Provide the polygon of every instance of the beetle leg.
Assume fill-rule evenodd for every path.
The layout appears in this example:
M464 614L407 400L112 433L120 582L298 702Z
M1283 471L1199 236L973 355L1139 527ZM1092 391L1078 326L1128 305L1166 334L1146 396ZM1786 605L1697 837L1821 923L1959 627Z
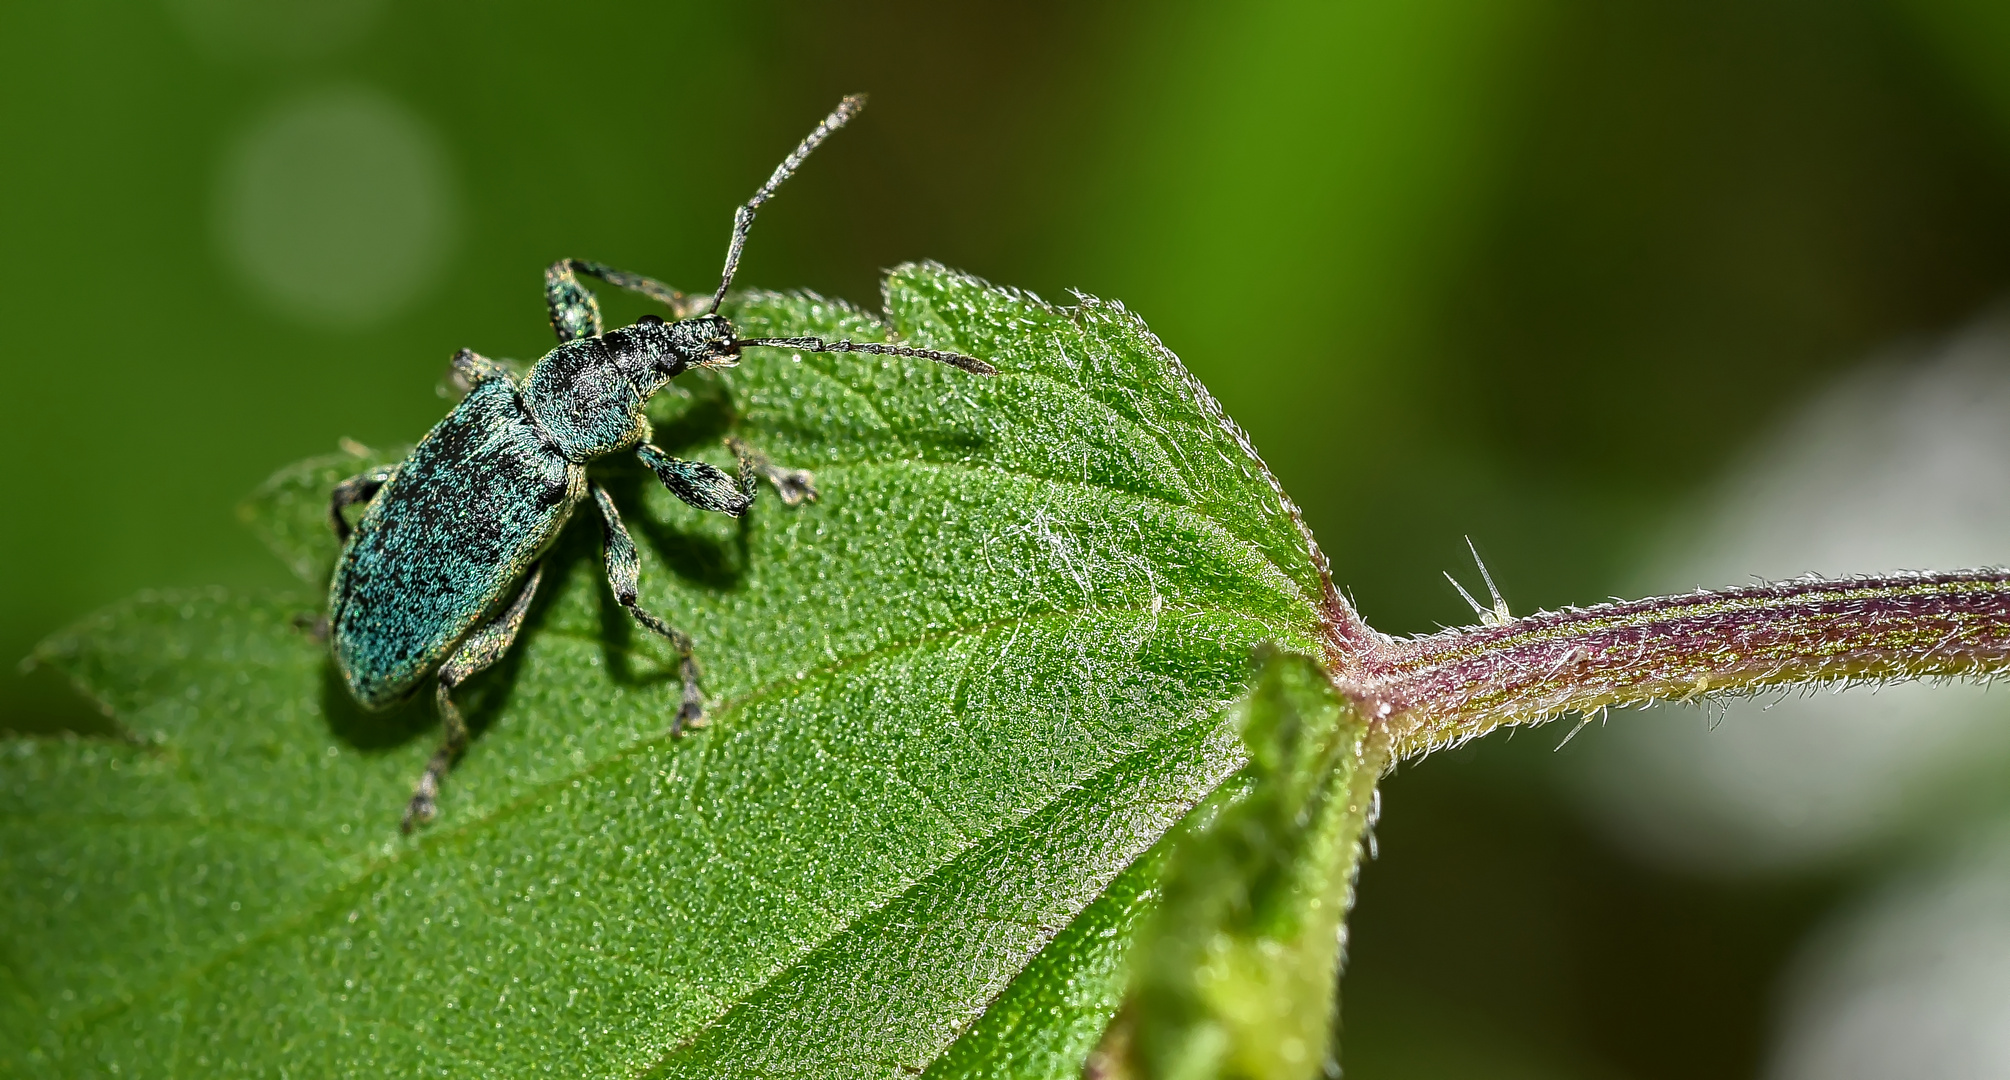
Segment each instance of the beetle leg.
M436 677L436 702L444 729L443 741L427 763L402 820L401 830L408 833L416 826L427 823L435 816L441 780L467 745L469 734L465 721L452 698L452 690L468 678L496 663L513 644L541 580L542 564L535 566L510 606L469 635L441 666Z
M592 292L581 285L574 275L573 260L560 260L545 271L545 294L551 324L560 343L598 335L602 332L602 322L597 302Z
M597 302L591 291L580 284L575 274L584 274L662 302L680 319L696 314L707 298L693 298L653 279L585 260L565 259L552 264L545 272L545 295L552 326L561 343L602 333L602 322Z
M750 469L757 475L772 484L785 505L793 507L806 501L815 502L818 497L812 474L809 470L784 468L759 451L752 448L738 438L729 436L725 440L726 445L739 457L743 474Z
M397 466L387 464L339 482L331 492L329 520L339 540L345 542L352 531L343 513L348 506L369 501L396 474Z
M714 511L736 517L743 513L754 499L757 474L752 459L744 446L735 447L740 459L739 474L736 478L707 463L676 458L647 442L637 448L638 456L673 494L685 502L702 510Z
M462 348L456 352L451 361L453 380L462 392L466 393L482 383L495 379L508 379L512 376L509 368L468 348Z
M672 723L671 733L674 738L686 725L695 726L703 717L703 700L698 688L698 676L691 637L638 604L639 561L635 547L610 496L599 484L593 484L592 493L604 524L604 553L606 574L615 598L640 625L670 642L680 655L680 676L682 680L682 701Z

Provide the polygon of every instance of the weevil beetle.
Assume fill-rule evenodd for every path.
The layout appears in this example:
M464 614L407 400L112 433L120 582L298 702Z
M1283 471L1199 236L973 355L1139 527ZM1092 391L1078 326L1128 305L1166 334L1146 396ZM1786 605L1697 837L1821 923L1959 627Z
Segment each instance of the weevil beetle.
M365 708L382 709L410 697L431 675L444 736L418 781L401 823L406 832L434 817L442 779L468 742L468 730L452 696L456 686L497 661L512 645L540 582L542 557L578 505L590 497L603 522L605 572L615 598L641 626L668 641L679 653L684 696L671 725L673 735L703 714L691 637L637 603L637 552L613 501L585 470L593 460L632 449L677 498L702 509L737 516L749 506L764 475L791 505L815 494L808 473L782 469L730 439L740 464L734 476L706 463L678 459L653 446L643 407L652 394L688 369L733 366L744 347L773 346L808 352L854 352L926 358L985 375L995 370L975 357L894 345L802 338L744 339L718 310L734 277L755 213L818 145L862 108L863 96L847 97L787 156L750 200L736 211L721 281L709 298L687 296L651 279L580 260L562 260L545 271L546 303L559 344L521 377L465 348L452 359L457 379L468 387L465 397L399 464L344 480L332 491L329 515L343 546L330 583L328 621L332 656L350 692ZM633 325L604 332L596 299L578 280L580 273L658 300L671 308L673 322L649 314ZM343 511L357 503L368 503L352 530Z

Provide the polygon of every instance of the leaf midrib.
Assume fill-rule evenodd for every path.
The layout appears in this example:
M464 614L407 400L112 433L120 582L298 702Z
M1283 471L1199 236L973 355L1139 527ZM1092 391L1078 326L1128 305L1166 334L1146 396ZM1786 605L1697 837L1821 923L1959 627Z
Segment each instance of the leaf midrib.
M1022 380L1044 383L1063 395L1097 408L1139 439L1152 442L1190 502L1182 503L1101 483L1070 481L990 465L970 467L1033 480L1061 483L1119 494L1196 513L1229 531L1226 526L1196 505L1206 493L1190 484L1187 473L1198 474L1184 445L1152 426L1140 412L1097 397L1079 382L1070 382L1048 372L1023 369L1005 369L990 377L1000 382ZM1187 402L1200 419L1207 422L1253 465L1271 495L1282 503L1288 518L1297 521L1281 485L1257 452L1247 433L1235 425L1204 385L1141 323L1136 327L1148 343L1151 356L1178 376L1174 381L1188 393ZM871 395L827 366L802 365L865 406L889 434L901 439L903 428L890 422ZM1073 308L1057 306L1028 293L1013 295L1063 320L1087 336L1087 331L1075 314L1088 306L1113 307L1107 303L1083 296L1084 303ZM896 328L883 318L845 302L819 299L848 309L880 328L886 341L901 338ZM1307 549L1300 552L1316 567L1321 560L1314 543L1300 522L1296 534ZM1304 595L1296 578L1266 553L1264 557ZM863 467L876 463L871 459L833 459ZM1120 303L1113 310L1135 319ZM1317 609L1325 603L1324 596L1310 602ZM1217 456L1226 464L1231 460L1217 448ZM1066 358L1068 350L1057 346L1057 353ZM930 303L930 313L941 318Z
M388 856L371 859L349 880L330 890L323 901L305 912L275 924L202 963L180 969L143 990L122 996L120 1001L77 1016L67 1026L76 1031L96 1026L144 1001L149 1001L320 919L354 893L410 859L456 848L542 804L551 792L620 764L635 754L663 746L670 740L666 732L629 742L603 758L538 785L486 815ZM889 460L864 459L841 463L847 470L866 476L911 470L987 474L1053 488L1096 493L1108 500L1158 508L1168 516L1222 537L1251 554L1288 586L1290 596L1316 615L1320 605L1262 543L1243 537L1198 505L1086 479L1078 480L977 463L908 458ZM720 722L752 705L802 692L851 667L959 637L977 637L1006 626L1036 625L1110 613L1161 614L1167 609L1155 602L1150 608L1131 604L1060 607L950 628L869 649L820 666L799 677L780 676L722 705ZM1074 790L1072 784L1058 787L1052 795L974 838L957 831L958 843L928 871L845 920L833 918L830 932L747 988L737 1001L728 1002L709 993L703 996L723 1005L718 1013L692 1030L702 1032L831 940L923 884L973 846L1020 824ZM1098 410L1136 436L1150 441L1169 465L1189 461L1182 447L1168 447L1164 434L1074 384L1043 372L1009 371L1003 377L1039 382ZM898 437L900 432L865 392L831 372L819 373L864 405L886 430ZM1218 606L1181 604L1171 610L1263 623L1271 620ZM1076 783L1097 776L1143 748L1130 746L1095 770L1076 777ZM1206 409L1204 399L1195 402L1197 413L1222 428L1217 409ZM1175 468L1174 477L1188 497L1198 499L1199 494ZM313 848L321 845L316 839L279 829ZM1259 458L1250 461L1267 479L1268 471ZM559 636L596 640L588 635L558 632ZM1254 455L1241 439L1235 440L1237 448ZM894 327L877 319L891 337ZM121 825L134 824L130 819L112 819ZM1064 317L1065 311L1044 305ZM215 824L206 815L200 823Z
M66 1026L71 1030L86 1030L163 995L322 918L374 881L406 861L459 847L541 805L552 792L624 762L633 755L670 743L668 732L631 742L597 761L533 787L487 815L420 841L420 845L367 863L351 879L331 888L323 900L305 911L275 923L198 964L183 967L157 981L154 985L122 995L119 1000L76 1014ZM921 636L849 656L819 668L803 679L778 679L732 700L719 710L720 722L752 704L785 698L787 688L808 689L829 675L870 660L960 637L974 637L1002 627L1064 621L1106 613L1150 614L1150 609L1133 605L1049 610L1033 615L1016 615ZM890 901L903 896L937 869L973 846L1043 810L1075 787L1072 782L981 835L964 838L937 866L847 920L837 921L829 933L803 949L805 955ZM1265 621L1231 609L1200 607L1189 611L1257 622ZM747 991L751 995L791 965L785 963ZM1125 747L1113 761L1119 761L1140 747ZM1090 778L1106 771L1107 765L1082 775ZM719 1015L734 1007L728 1003Z
M766 975L717 1015L692 1029L688 1034L659 1054L649 1065L630 1075L646 1077L663 1067L677 1053L695 1044L734 1012L750 1007L772 985L823 952L831 942L856 930L919 889L932 884L947 869L961 861L962 857L982 844L995 841L1079 793L1094 780L1121 769L1139 755L1152 753L1220 717L1220 708L1198 709L1186 722L1166 728L1147 741L1127 747L1095 769L1056 789L1053 795L1019 816L962 846L897 891L861 911L856 916ZM1037 932L1041 947L1032 951L1036 955L1067 929L1073 918L1051 928L1039 922L984 916L991 922L1024 926ZM884 1063L897 1067L900 1063L887 1058ZM1224 778L1235 776L1234 769L1225 771Z
M1106 613L1154 613L1154 609L1134 604L1053 608L949 628L877 646L810 669L800 678L780 676L720 705L719 719L763 701L782 699L851 668L891 655L959 637L976 637L1003 627L1074 619ZM1033 485L1092 492L1110 500L1157 507L1174 517L1224 538L1253 556L1289 586L1292 596L1309 604L1297 582L1259 545L1237 535L1198 508L1106 485L1030 474L983 464L903 460L853 463L847 470L865 476L911 471L984 473L1017 478ZM330 892L327 899L307 912L275 924L192 968L184 968L114 1004L77 1015L73 1026L89 1027L217 967L323 915L348 892L411 857L405 852L372 859L364 848L366 863L354 877ZM630 755L667 743L667 732L635 740L589 765L553 777L484 816L423 840L418 851L429 852L507 822L542 803L549 793L626 760ZM1213 614L1259 622L1268 621L1250 614L1216 606L1180 604L1171 610L1193 614ZM553 630L553 635L579 640L599 640L588 635ZM191 820L191 826L216 820L206 816ZM301 837L311 847L321 846L313 838ZM332 858L338 864L356 856Z
M1201 526L1253 554L1286 584L1295 598L1316 614L1321 608L1321 602L1313 599L1293 575L1259 542L1242 536L1200 507L1104 484L1035 474L1000 468L994 465L944 460L901 459L892 461L865 460L836 463L838 469L864 476L871 476L908 470L986 474L1016 478L1031 484L1093 493L1114 501L1128 500L1134 504L1162 509L1170 518Z
M1078 384L1065 381L1049 373L1025 370L1007 370L990 377L1001 384L1016 380L1041 383L1056 388L1058 393L1094 407L1136 440L1149 442L1156 447L1188 502L1177 502L1104 483L1075 482L1082 486L1131 495L1197 511L1199 495L1178 471L1174 448L1169 448L1165 440L1138 416L1127 413L1108 402L1091 394ZM827 368L812 368L819 376L859 402L896 439L903 439L903 426L891 422L868 392ZM1034 480L1057 479L1036 474L992 466L993 471ZM868 464L875 462L871 458L837 458L834 462Z

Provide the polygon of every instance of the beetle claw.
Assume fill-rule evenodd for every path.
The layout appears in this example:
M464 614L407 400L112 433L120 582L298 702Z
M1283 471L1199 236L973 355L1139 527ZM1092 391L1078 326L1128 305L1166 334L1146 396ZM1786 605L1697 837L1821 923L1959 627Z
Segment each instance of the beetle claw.
M409 834L417 827L431 822L437 813L438 779L430 769L421 777L400 824L401 833Z
M696 729L704 727L704 713L703 698L698 686L696 662L687 651L681 660L680 671L682 679L682 700L673 721L671 734L673 738L686 729Z
M805 469L789 469L779 465L759 451L752 448L738 438L729 436L724 442L739 457L743 483L747 485L748 500L753 498L753 477L765 479L773 486L785 506L794 507L806 501L815 502L818 496L813 473Z

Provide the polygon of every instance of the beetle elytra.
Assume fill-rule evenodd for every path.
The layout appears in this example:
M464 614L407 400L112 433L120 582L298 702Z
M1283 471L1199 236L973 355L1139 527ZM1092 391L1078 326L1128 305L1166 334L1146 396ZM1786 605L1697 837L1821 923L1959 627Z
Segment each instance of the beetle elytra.
M705 463L675 458L652 445L643 407L652 394L688 369L733 366L744 347L773 346L808 352L855 352L925 358L978 374L994 374L992 366L970 356L887 344L798 338L743 339L720 313L757 210L820 143L861 109L863 97L848 97L810 133L736 213L721 281L710 297L690 297L651 279L582 260L564 259L546 270L545 296L559 344L519 377L465 348L452 361L467 395L399 464L347 479L333 489L329 515L344 544L329 586L329 640L335 663L352 695L366 708L384 708L411 696L431 676L444 734L418 781L401 823L406 832L435 816L441 782L468 741L468 729L452 695L456 686L501 658L513 644L540 582L542 557L576 507L590 500L603 520L605 573L616 599L641 626L668 641L680 656L683 701L671 724L673 734L703 714L691 637L637 603L639 557L614 502L587 474L588 462L632 449L674 495L697 508L738 516L753 502L760 477L767 477L790 505L815 495L808 474L779 468L736 441L737 476ZM596 301L579 274L665 302L675 319L649 315L630 326L604 331ZM368 503L352 530L343 510Z

